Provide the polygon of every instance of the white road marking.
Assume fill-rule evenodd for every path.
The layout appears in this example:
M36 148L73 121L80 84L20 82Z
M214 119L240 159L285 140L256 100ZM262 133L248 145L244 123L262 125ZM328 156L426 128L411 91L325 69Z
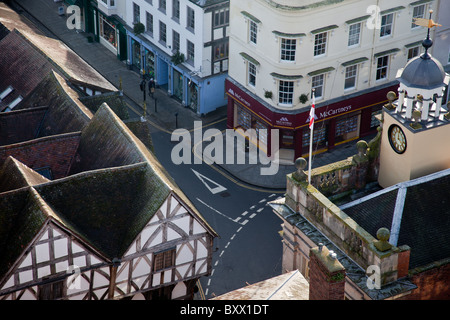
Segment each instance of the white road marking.
M216 194L221 192L227 190L224 186L221 185L209 178L203 175L191 168L191 169L194 173L207 188L212 194ZM211 187L210 184L214 185L216 187ZM209 183L209 184L206 182L207 180Z
M234 222L238 222L236 221L234 220L236 219L233 219L222 213L214 208L210 206L200 199L198 198L196 198L197 200L212 210L226 218Z

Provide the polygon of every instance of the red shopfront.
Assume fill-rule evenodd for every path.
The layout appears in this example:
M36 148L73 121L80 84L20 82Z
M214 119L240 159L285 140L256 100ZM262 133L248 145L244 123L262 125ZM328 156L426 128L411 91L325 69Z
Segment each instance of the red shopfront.
M298 157L308 155L309 151L310 131L308 125L310 106L290 112L277 111L261 99L253 96L247 90L231 79L226 79L226 91L228 96L227 127L231 129L241 128L245 130L252 128L257 130L261 128L274 129L279 129L279 150L290 150L292 155L292 161ZM397 92L398 84L341 101L324 105L317 104L315 112L316 116L313 137L313 153L319 153L331 149L340 144L375 133L378 125L375 115L381 111L381 106L387 102L386 95L389 91ZM262 137L261 145L270 157L271 154L270 132L267 137Z

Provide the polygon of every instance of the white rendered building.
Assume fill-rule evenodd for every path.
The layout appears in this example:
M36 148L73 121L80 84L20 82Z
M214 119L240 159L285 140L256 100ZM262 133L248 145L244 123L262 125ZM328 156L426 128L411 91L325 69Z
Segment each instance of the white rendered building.
M225 105L226 101L224 90L224 84L228 69L229 0L223 0L205 1L173 0L135 0L126 2L126 15L124 19L127 25L129 62L131 66L155 79L158 86L164 89L184 106L189 107L198 114L205 114ZM134 29L134 24L141 22L145 28L144 32L137 34ZM178 53L184 57L177 60Z
M385 95L389 91L397 91L396 71L405 65L407 61L423 52L421 42L426 36L427 29L413 24L413 18L428 18L429 9L435 9L436 1L430 0L415 1L395 0L365 1L355 0L327 1L311 0L306 1L270 0L240 1L230 0L230 66L227 84L228 104L228 128L280 129L280 157L290 161L309 152L309 137L308 118L311 105L312 90L314 89L316 105L316 122L314 130L314 152L326 151L341 143L375 133L378 124L375 116L387 100ZM259 136L259 145L271 154L269 136Z

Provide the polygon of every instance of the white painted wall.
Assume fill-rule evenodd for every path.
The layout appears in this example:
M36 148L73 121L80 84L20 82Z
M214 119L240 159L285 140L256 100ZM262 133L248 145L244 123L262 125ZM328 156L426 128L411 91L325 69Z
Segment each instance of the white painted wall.
M295 109L305 107L297 100L301 94L309 94L311 89L311 78L308 73L324 68L332 67L336 69L326 75L324 98L318 102L343 96L395 80L397 70L407 63L407 51L405 45L422 40L426 37L426 28L411 29L413 7L403 0L348 0L335 4L300 10L293 8L286 10L272 6L268 1L260 0L250 1L230 0L230 58L229 75L243 85L250 91L278 109ZM377 2L381 11L401 6L405 8L394 12L394 25L392 35L383 38L379 36L380 30L368 28L365 20L361 26L361 37L360 44L354 47L348 47L348 34L349 26L346 21L369 15L367 8ZM285 75L300 75L304 76L294 85L294 105L289 107L278 106L278 82L269 74L273 72ZM304 37L298 38L295 62L280 62L280 40L274 35L273 30L285 33L305 33ZM359 66L356 90L344 90L345 68L340 64L361 57L370 59ZM376 61L373 54L399 47L399 52L391 56L387 80L375 81ZM326 55L314 58L314 36L310 31L336 24L339 27L329 32ZM259 62L255 87L247 86L247 61L241 57L240 52L245 52ZM246 11L262 22L258 24L258 38L256 46L248 41L249 20L241 11ZM273 100L264 98L264 90L273 91ZM286 5L298 4L297 1L274 1ZM436 1L431 1L432 7L434 10ZM303 5L319 1L306 1Z

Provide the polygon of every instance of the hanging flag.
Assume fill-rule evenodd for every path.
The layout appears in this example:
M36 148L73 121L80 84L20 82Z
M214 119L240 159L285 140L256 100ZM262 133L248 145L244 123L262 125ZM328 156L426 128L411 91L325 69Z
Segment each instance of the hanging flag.
M309 128L311 129L314 123L315 117L315 100L314 91L312 94L312 105L310 110L309 121Z

